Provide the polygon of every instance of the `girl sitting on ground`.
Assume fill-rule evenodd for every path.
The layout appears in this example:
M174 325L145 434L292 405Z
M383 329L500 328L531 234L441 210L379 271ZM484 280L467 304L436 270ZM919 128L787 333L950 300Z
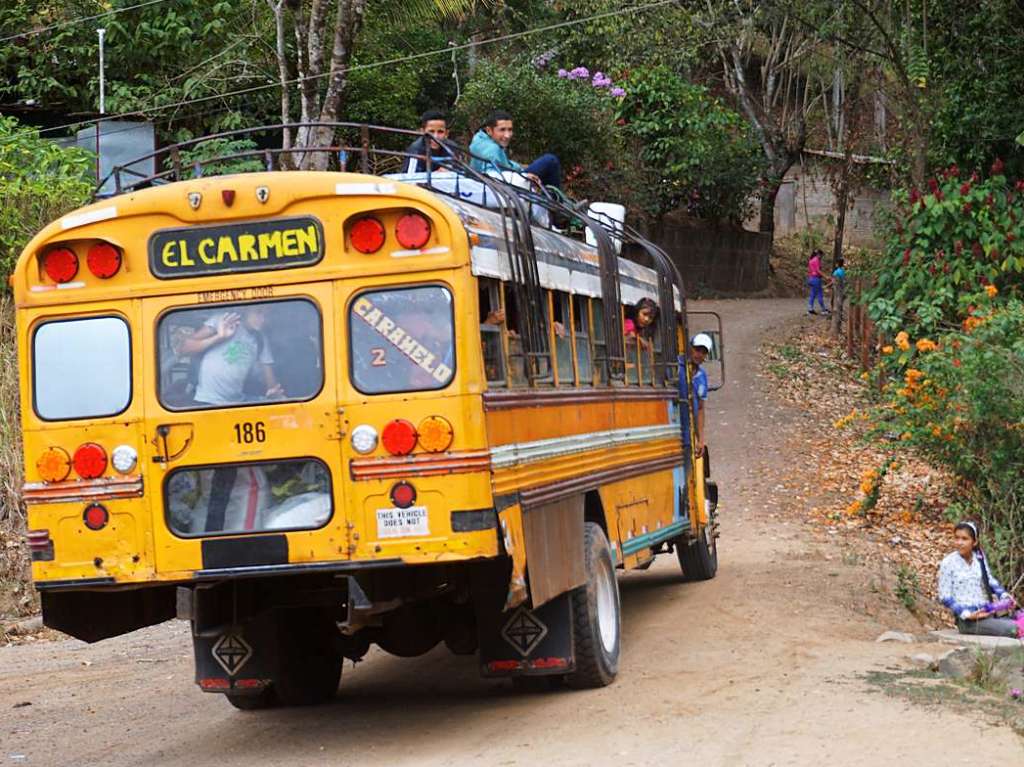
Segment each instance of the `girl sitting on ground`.
M953 613L959 633L989 635L1016 638L1024 633L1024 613L1015 617L1016 601L990 573L978 540L977 525L963 520L954 527L954 539L956 550L944 558L939 567L939 601Z

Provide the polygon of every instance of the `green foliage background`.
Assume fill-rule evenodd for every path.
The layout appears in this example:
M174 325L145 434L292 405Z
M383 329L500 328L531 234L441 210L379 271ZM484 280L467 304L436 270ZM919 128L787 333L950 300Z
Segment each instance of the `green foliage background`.
M94 155L84 150L73 148L65 149L50 141L40 138L36 132L26 128L13 118L0 116L0 275L7 276L13 269L22 249L37 232L57 217L87 201L94 185ZM8 290L5 278L3 290Z

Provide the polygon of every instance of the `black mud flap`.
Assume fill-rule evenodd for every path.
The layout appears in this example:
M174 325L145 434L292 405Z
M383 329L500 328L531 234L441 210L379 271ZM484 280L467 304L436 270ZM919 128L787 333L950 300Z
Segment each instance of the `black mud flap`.
M495 612L478 624L481 676L488 677L527 675L533 676L565 674L575 670L575 659L573 651L573 630L570 593L566 592L556 597L534 611L522 606L506 612Z
M224 626L199 632L193 631L193 641L196 677L196 683L204 692L257 694L271 685L278 673L279 646L272 611L267 611L241 624Z

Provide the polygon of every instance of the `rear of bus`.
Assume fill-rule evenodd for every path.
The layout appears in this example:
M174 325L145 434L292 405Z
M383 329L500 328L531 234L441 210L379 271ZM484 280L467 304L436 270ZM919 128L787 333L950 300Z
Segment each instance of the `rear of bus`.
M192 620L199 685L244 706L274 693L288 702L309 702L337 681L342 656L360 658L372 641L399 655L418 655L442 640L458 651L475 649L471 612L484 601L504 603L508 572L493 503L481 398L483 382L477 298L465 230L448 205L420 189L362 176L320 173L271 173L198 179L126 194L72 213L47 227L27 246L15 272L30 548L46 624L92 642L177 616Z

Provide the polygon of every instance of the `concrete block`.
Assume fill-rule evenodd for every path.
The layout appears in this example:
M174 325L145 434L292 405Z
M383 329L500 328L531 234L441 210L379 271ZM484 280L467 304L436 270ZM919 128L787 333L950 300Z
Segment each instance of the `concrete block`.
M957 631L952 629L943 630L930 632L932 637L942 643L971 648L992 653L998 656L1008 656L1018 651L1024 650L1024 644L1021 640L1002 637L961 634Z

